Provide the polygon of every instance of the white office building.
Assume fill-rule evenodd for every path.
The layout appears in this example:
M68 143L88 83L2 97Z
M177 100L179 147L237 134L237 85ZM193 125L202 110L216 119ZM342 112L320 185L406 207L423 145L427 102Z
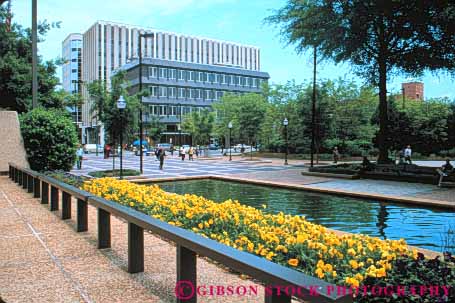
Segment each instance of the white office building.
M98 21L89 28L83 35L82 68L82 82L87 84L95 80L105 80L109 87L111 76L115 70L138 58L139 50L139 35L145 33L150 34L150 37L142 38L142 55L144 59L158 59L162 62L177 62L195 64L199 66L214 66L230 68L238 71L255 72L260 72L260 52L259 48L238 43L181 34L149 28L144 28L113 22ZM93 115L90 111L92 103L85 101L82 110L82 120L86 135L87 142L94 143L93 136L102 136L100 123L94 119ZM82 88L84 97L88 99L85 84ZM102 137L98 137L98 142L103 143Z
M82 49L82 34L73 33L73 34L68 35L66 39L62 42L62 57L63 61L62 70L62 85L64 90L71 94L81 93L81 77L82 59L81 55ZM72 115L73 121L79 124L82 122L81 111L81 107L77 108L68 108Z

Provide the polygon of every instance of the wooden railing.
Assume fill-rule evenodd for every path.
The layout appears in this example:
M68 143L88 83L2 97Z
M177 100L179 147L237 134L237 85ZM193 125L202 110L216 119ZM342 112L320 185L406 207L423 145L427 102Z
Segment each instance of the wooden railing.
M177 297L177 302L197 302L196 281L197 274L196 265L197 255L205 256L230 268L260 281L268 287L265 297L265 303L291 302L292 295L285 288L299 290L293 296L301 298L306 302L353 302L352 296L348 294L341 295L336 291L337 287L327 282L275 263L249 253L244 252L151 217L143 213L115 202L109 201L45 175L9 163L9 177L29 192L36 198L40 198L41 204L49 204L50 211L58 211L60 206L59 199L59 190L62 194L61 209L61 220L71 219L72 196L77 199L77 232L88 231L88 204L97 208L98 249L111 248L111 235L110 216L114 215L128 222L128 273L144 272L144 230L150 231L177 244L177 281L188 281L194 286L192 290L187 288L183 289L181 294L183 298L191 291L195 292L193 297L184 300Z

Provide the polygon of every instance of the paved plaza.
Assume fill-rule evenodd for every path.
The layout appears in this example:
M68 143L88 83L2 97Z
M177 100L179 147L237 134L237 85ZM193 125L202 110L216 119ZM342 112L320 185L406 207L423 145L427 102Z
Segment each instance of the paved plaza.
M128 258L127 223L111 216L112 248L97 250L97 214L94 206L89 206L88 231L79 233L75 231L76 204L73 198L72 219L61 221L61 211L49 212L49 205L43 204L5 176L0 177L0 302L72 302L151 302L175 302L176 270L176 248L173 243L167 242L149 233L144 233L145 263L145 271L137 274L126 273ZM238 285L257 287L259 293L243 296L209 296L200 298L199 302L263 302L264 287L226 270L202 258L197 258L198 282L202 285Z
M308 165L304 165L304 161L291 160L288 165L284 165L282 159L255 159L258 161L248 161L249 158L234 157L232 161L228 161L228 157L217 155L212 158L194 158L194 161L182 161L175 153L173 157L169 154L166 158L163 170L159 170L159 163L154 156L144 156L144 173L141 177L151 179L209 176L215 176L236 178L240 179L301 186L303 190L307 186L325 191L336 192L368 193L372 195L396 197L410 199L419 199L439 201L455 204L455 189L439 188L435 185L425 184L365 179L359 180L349 180L310 176L303 176L301 172L308 169ZM97 156L93 154L85 155L81 170L73 169L71 173L88 176L89 171L108 170L113 168L112 158L104 159L101 153ZM123 162L123 168L139 170L139 157L126 151ZM443 161L421 161L418 165L440 166ZM119 169L119 158L115 157L115 168Z

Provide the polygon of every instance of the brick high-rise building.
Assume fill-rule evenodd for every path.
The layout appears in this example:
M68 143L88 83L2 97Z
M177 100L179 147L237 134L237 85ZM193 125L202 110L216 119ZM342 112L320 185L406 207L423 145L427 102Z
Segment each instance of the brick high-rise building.
M424 83L420 82L411 82L407 83L402 83L402 91L407 99L420 100L424 101Z

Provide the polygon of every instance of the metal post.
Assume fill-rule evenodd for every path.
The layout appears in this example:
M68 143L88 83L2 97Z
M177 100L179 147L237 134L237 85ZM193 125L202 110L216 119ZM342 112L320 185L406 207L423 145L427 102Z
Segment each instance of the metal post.
M36 108L37 106L38 89L37 70L38 61L37 52L37 0L32 0L32 108Z
M50 207L50 211L58 211L59 209L59 193L58 188L51 185L51 196Z
M229 161L232 161L232 148L231 144L232 140L231 138L232 128L229 128Z
M142 95L141 95L140 96L139 114L140 136L140 143L139 141L140 147L140 173L143 174L143 150L142 146L143 140L143 128L142 107ZM139 43L138 41L139 49L139 93L141 94L142 88L142 34L139 34Z
M195 292L197 280L197 258L195 252L192 251L180 245L177 245L177 284L181 281L186 281L186 283L191 283L193 287L187 287L179 289L179 298L177 298L177 303L197 303L197 293Z
M27 189L28 193L33 193L34 184L33 183L34 179L32 175L28 175L27 184Z
M123 179L123 129L120 129L120 179ZM121 124L123 128L123 113L121 110Z
M38 177L35 177L34 180L33 185L34 183L34 191L33 189L34 194L34 198L39 198L40 196L40 181Z
M41 188L41 204L48 204L49 202L49 186L47 182L42 181Z
M18 172L18 185L21 186L22 186L23 182L23 173L20 169Z
M312 123L311 127L312 131L311 140L311 167L313 167L314 158L315 138L315 120L316 100L316 73L317 53L317 48L318 47L314 46L314 55L313 62L314 66L313 73L313 84L312 105Z
M62 212L61 217L62 215L62 220L70 219L71 217L71 195L68 193L63 191L62 194Z
M77 232L83 232L88 230L88 211L87 202L83 200L79 199L77 199Z
M28 178L28 174L27 173L23 171L22 174L22 187L23 189L27 189Z
M144 232L143 228L136 225L132 223L128 223L128 272L133 273L144 272Z
M110 213L100 208L98 208L98 247L99 249L110 248L111 246L111 240L110 219Z
M285 125L285 142L286 146L285 155L285 161L284 165L288 165L288 151L289 153L288 146L288 127L289 126Z

